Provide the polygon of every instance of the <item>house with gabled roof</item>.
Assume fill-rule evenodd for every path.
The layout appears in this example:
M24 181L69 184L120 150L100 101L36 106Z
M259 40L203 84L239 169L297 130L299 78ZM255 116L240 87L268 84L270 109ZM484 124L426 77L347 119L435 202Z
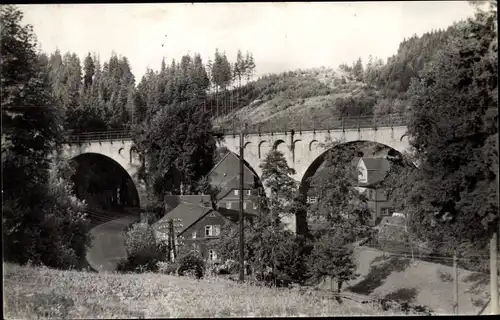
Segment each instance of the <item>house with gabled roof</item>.
M381 183L386 177L390 168L390 163L386 158L378 157L380 158L361 157L353 161L353 166L355 166L358 172L357 181L354 181L355 189L366 196L368 206L373 213L373 223L375 223L384 216L388 216L392 214L393 210L391 202L389 201L384 188L381 187ZM307 191L307 203L314 203L318 201L318 197L312 188ZM318 170L318 174L327 174L327 172L325 171Z
M202 256L211 261L217 261L218 259L215 249L214 240L218 239L223 226L229 223L235 223L239 221L240 188L240 161L238 156L232 152L228 152L214 167L207 175L212 186L217 187L219 191L215 198L216 205L213 205L210 195L166 195L164 199L166 214L153 225L157 238L168 239L169 221L172 220L177 245L183 245L200 252ZM243 207L246 217L251 223L259 211L259 200L257 192L258 187L262 187L257 175L246 162L244 168L244 198Z
M238 156L232 152L228 152L214 167L208 174L208 177L212 186L217 187L219 191L216 197L217 208L223 208L231 210L239 210L240 196L240 161ZM259 213L259 201L257 192L257 188L260 187L258 176L250 167L246 162L244 165L244 200L243 205L245 212L254 213Z
M172 220L173 224L176 246L184 246L190 249L197 251L206 259L213 262L219 261L215 246L215 240L219 239L222 227L228 224L233 224L239 222L239 211L222 208L216 209L210 206L201 205L195 201L195 196L189 196L188 202L183 201L184 196L179 196L180 202L175 208L171 210L161 219L152 225L158 239L168 239L169 225L169 221ZM254 214L245 212L245 216L248 220L248 223L253 223ZM201 198L204 196L197 196Z
M385 158L373 158L363 157L359 159L356 167L358 172L358 183L356 189L367 197L367 202L368 206L374 214L374 221L382 219L383 216L391 215L393 211L392 205L389 200L384 188L380 186L382 181L386 178L390 167L389 161Z

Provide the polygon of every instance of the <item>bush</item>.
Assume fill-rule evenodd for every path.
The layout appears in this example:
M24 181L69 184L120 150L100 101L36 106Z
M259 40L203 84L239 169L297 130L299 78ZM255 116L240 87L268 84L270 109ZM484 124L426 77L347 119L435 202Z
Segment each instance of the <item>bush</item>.
M31 194L32 198L29 202L21 199L5 199L2 204L4 243L6 253L4 257L7 261L11 261L21 264L31 261L33 265L43 264L51 267L64 269L81 267L85 257L87 247L90 243L91 238L89 233L90 225L85 213L85 203L75 197L72 191L72 186L68 176L72 173L68 161L58 161L50 172L48 184L41 186Z
M205 268L205 263L202 257L198 253L194 252L189 252L181 257L179 260L178 276L182 276L192 274L198 279L203 277Z
M237 261L230 259L229 259L225 261L225 263L218 268L217 273L222 275L223 274L235 274L239 272L239 264Z
M144 223L137 223L132 225L132 226L125 236L125 246L128 257L120 262L118 265L118 271L132 271L136 272L151 271L157 271L158 267L158 261L164 260L165 256L165 251L161 243L158 243L155 236L153 228L149 225Z
M160 273L169 275L173 275L177 274L177 271L179 267L179 264L175 262L171 262L165 261L167 262L161 261L160 260L157 264L157 271Z

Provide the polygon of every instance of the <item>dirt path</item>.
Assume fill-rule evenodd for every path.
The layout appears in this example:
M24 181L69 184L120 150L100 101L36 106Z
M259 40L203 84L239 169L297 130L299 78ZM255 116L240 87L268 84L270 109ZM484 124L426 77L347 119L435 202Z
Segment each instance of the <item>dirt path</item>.
M123 232L126 227L139 219L135 216L127 216L98 225L91 230L91 234L93 238L91 245L87 253L86 257L89 264L92 268L99 272L108 271L115 271L119 260L126 256Z

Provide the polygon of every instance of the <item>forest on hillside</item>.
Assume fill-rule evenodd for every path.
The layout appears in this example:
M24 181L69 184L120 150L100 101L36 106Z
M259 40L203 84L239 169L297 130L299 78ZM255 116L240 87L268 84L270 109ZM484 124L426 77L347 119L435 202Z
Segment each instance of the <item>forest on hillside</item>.
M141 79L136 79L131 70L129 59L113 52L109 60L102 62L97 54L90 53L81 59L75 53L67 52L63 54L58 50L50 54L38 52L39 60L49 78L55 102L64 111L65 129L72 131L94 131L130 128L135 124L139 124L160 109L170 105L181 104L192 98L201 99L204 110L208 111L213 119L222 118L249 106L254 108L269 100L281 110L296 104L307 104L306 99L317 97L332 97L320 107L341 115L366 115L405 111L407 107L406 93L411 81L446 43L455 30L455 26L451 26L446 30L429 31L421 36L415 35L403 41L395 54L385 62L381 59L370 57L365 65L360 58L351 65L343 64L336 70L326 68L288 71L278 74L267 74L255 79L256 67L252 53L238 51L234 61L230 60L224 52L216 48L213 58L204 62L198 53L184 55L179 60L161 61L159 70L148 69Z

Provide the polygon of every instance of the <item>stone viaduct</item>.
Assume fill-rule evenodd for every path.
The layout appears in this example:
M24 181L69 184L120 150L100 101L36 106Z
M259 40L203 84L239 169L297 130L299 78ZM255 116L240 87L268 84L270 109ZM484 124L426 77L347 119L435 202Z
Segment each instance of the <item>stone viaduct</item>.
M406 125L396 126L338 129L329 130L291 131L286 131L267 133L251 133L244 136L244 158L260 177L262 172L260 166L267 153L274 148L283 152L290 166L294 168L296 172L294 179L300 183L310 170L315 171L322 156L327 151L324 142L335 140L344 143L368 141L387 146L402 153L410 147L406 134ZM83 154L93 153L110 158L127 171L135 185L138 192L141 207L145 206L147 202L145 187L138 178L138 170L141 164L138 156L134 151L134 147L129 135L124 132L103 132L101 133L89 133L85 135L72 136L69 143L65 146L63 154L66 158L71 159ZM240 138L238 134L224 134L224 138L220 145L239 155Z

